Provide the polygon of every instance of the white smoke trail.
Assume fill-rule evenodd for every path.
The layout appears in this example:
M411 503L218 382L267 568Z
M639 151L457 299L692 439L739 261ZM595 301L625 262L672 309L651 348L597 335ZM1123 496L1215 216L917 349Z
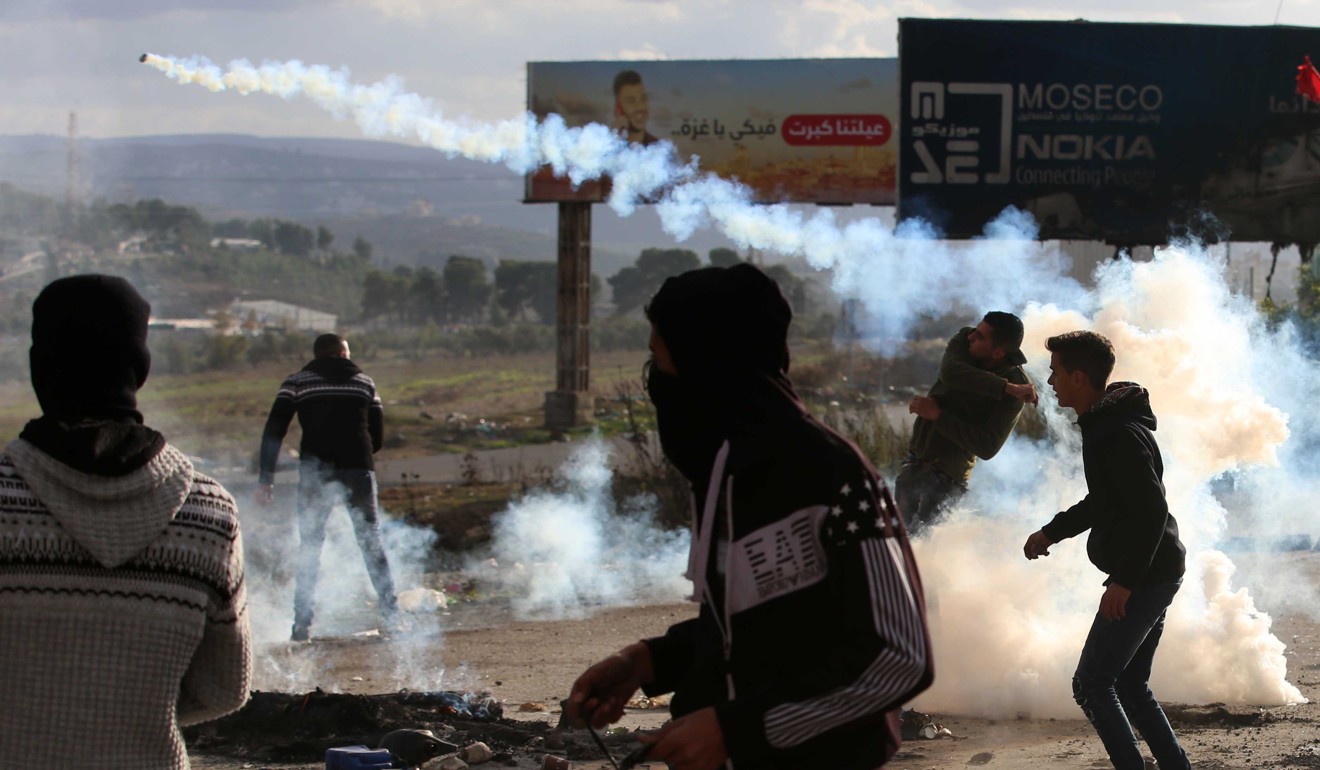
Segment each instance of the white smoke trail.
M367 136L414 139L448 155L504 165L522 175L546 165L575 184L608 176L612 182L609 205L621 215L629 215L640 202L653 202L665 231L683 241L699 228L712 225L742 246L803 257L814 269L835 269L834 284L841 297L857 297L880 333L871 336L885 353L894 351L915 319L956 306L989 302L998 307L1019 307L1040 296L1071 307L1085 308L1086 294L1073 280L1061 276L1058 255L1034 245L1035 228L1028 215L1010 210L986 228L989 240L958 247L936 243L927 226L913 220L894 232L872 219L841 226L829 209L807 214L786 205L754 205L750 188L700 171L695 162L682 162L667 141L644 146L630 143L603 124L569 128L557 114L540 121L532 114L490 125L451 120L429 99L405 91L397 77L369 85L353 84L348 71L293 61L253 64L239 59L223 69L203 58L179 59L144 53L142 61L182 84L195 84L216 92L263 93L288 99L302 94L337 117L351 116ZM1018 239L1016 248L1002 248L1003 238Z
M911 220L894 231L873 219L841 226L827 209L808 215L787 206L753 206L749 190L681 162L667 142L644 147L629 144L602 125L568 128L557 115L538 122L532 115L488 126L448 120L431 101L405 92L396 78L368 86L352 84L348 72L294 62L253 65L239 60L224 70L202 59L179 60L147 54L142 60L178 81L212 89L307 97L337 116L351 115L367 135L413 138L447 154L506 165L521 174L545 165L576 183L607 176L614 180L609 205L626 216L642 201L653 202L666 230L682 241L699 227L714 226L739 244L802 258L815 269L832 270L835 292L859 300L873 328L868 335L882 353L895 349L916 318L952 310L1032 308L1026 317L1034 377L1043 384L1041 343L1046 335L1072 328L1095 328L1113 338L1121 355L1118 376L1136 378L1152 390L1166 464L1169 499L1189 545L1189 573L1172 611L1156 669L1155 690L1164 698L1270 704L1301 701L1300 693L1287 682L1282 647L1246 592L1231 588L1232 562L1212 549L1226 528L1226 513L1207 488L1214 475L1245 471L1244 486L1263 510L1272 478L1255 470L1276 461L1288 432L1287 418L1274 404L1314 404L1320 389L1285 334L1265 334L1253 310L1229 300L1221 275L1185 249L1167 249L1152 263L1105 270L1095 295L1063 276L1063 257L1032 240L1037 232L1027 215L1010 210L986 227L988 239L955 246L938 242L928 226ZM1098 597L1100 577L1086 561L1081 541L1060 544L1047 562L1029 564L1019 556L1023 539L1084 491L1076 433L1046 393L1043 403L1054 440L1038 446L1016 441L978 469L960 515L918 545L932 597L939 679L921 704L960 713L1076 716L1068 681ZM603 478L579 468L576 489L566 498L535 496L506 514L496 547L502 562L533 557L513 584L529 613L562 612L582 601L618 601L596 555L611 547L602 507ZM1300 488L1290 500L1306 501Z
M610 491L609 447L595 438L576 450L556 475L567 487L561 491L539 490L518 501L495 518L493 556L499 566L485 570L500 588L510 594L516 615L540 618L583 617L590 609L656 602L678 602L691 592L691 583L684 578L689 538L687 532L665 532L655 524L649 504L635 505L631 510L617 511ZM479 571L482 567L474 562L468 569Z

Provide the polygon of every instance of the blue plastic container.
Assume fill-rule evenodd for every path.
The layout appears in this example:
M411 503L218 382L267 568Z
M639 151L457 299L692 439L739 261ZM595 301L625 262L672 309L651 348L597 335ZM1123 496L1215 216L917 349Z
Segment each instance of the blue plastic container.
M326 770L386 770L394 767L393 755L386 749L372 749L362 745L354 746L331 748L326 751Z

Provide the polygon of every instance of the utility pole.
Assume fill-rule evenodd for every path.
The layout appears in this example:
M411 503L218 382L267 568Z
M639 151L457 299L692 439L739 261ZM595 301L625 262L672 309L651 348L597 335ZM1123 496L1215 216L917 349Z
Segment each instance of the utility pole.
M76 218L76 207L79 197L78 193L79 181L80 161L77 137L77 115L76 111L70 111L68 121L66 147L66 179L63 221L64 238L71 241L75 232Z

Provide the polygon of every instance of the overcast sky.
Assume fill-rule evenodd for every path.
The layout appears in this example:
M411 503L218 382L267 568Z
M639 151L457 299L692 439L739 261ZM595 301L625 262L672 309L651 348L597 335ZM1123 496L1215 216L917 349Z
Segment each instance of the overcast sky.
M898 17L946 17L1176 22L1253 25L1282 24L1320 27L1320 0L1119 0L1062 2L1041 0L900 0L894 3L859 0L288 0L2 0L0 6L0 134L64 133L69 111L77 110L81 135L95 137L168 133L231 132L269 135L358 137L356 129L302 102L283 104L272 97L209 93L197 87L184 88L136 62L142 52L178 56L203 55L222 65L235 58L301 61L350 68L356 80L373 81L391 74L402 76L408 89L436 99L450 117L463 115L483 121L512 117L525 108L525 63L530 60L664 59L895 56Z

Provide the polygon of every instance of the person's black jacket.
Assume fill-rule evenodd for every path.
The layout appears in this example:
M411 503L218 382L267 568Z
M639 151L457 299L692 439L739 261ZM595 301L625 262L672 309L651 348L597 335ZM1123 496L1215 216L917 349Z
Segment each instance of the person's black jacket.
M302 458L314 458L336 469L374 469L373 454L381 448L383 440L383 408L373 380L348 358L327 357L314 359L298 372L286 378L278 391L263 432L260 463L260 483L272 483L279 449L293 417L297 415L302 429L301 454Z
M767 379L746 395L737 409L746 410L715 458L708 488L696 490L690 574L701 609L698 617L672 626L664 636L647 640L656 676L644 690L651 695L674 691L670 712L676 717L714 706L735 769L810 768L873 770L884 765L898 749L898 708L930 685L934 673L921 584L901 520L884 483L852 444L807 415L790 391Z
M1091 529L1087 547L1090 561L1109 576L1105 583L1114 582L1130 590L1180 579L1185 569L1185 549L1179 538L1177 523L1168 510L1162 478L1163 468L1161 455L1153 433L1157 425L1146 390L1131 382L1112 382L1099 402L1077 419L1082 431L1084 472L1089 493L1079 502L1056 516L1042 530L1054 543Z

